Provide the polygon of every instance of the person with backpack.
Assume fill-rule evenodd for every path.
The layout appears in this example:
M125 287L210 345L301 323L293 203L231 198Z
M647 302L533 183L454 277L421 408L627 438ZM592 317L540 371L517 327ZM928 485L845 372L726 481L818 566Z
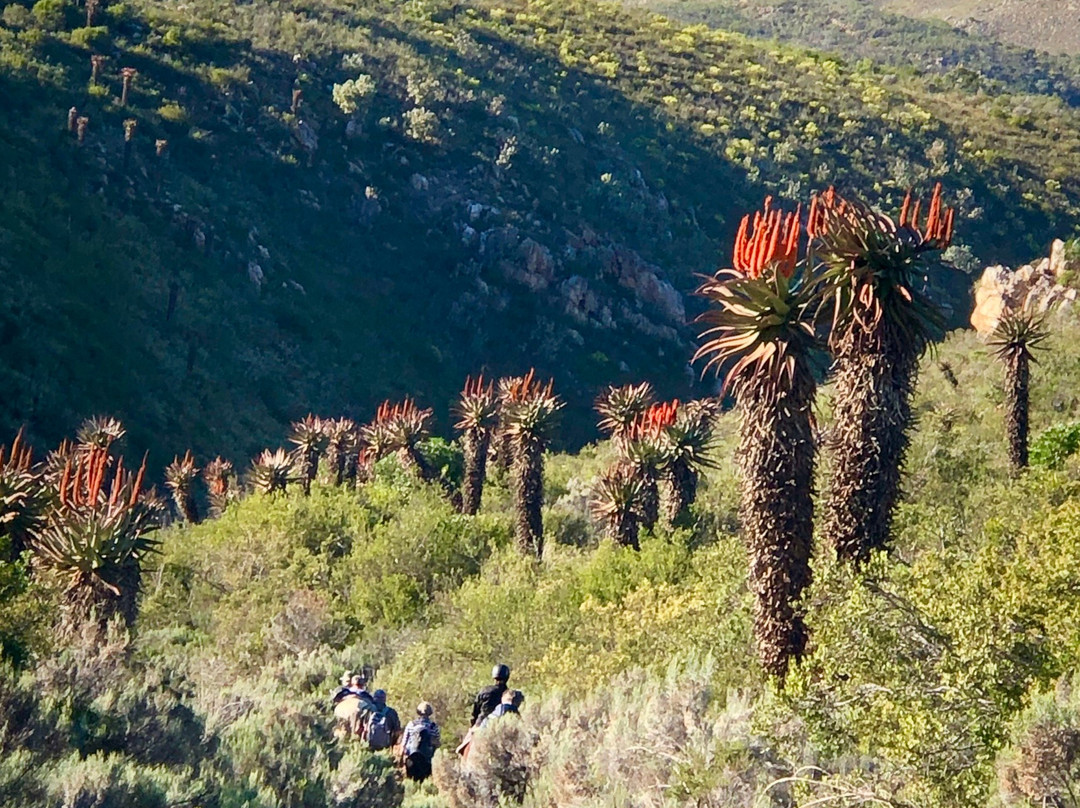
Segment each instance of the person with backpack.
M402 730L400 719L397 712L386 704L386 692L379 688L373 694L374 707L368 714L364 733L369 749L376 751L380 751L392 748L397 743Z
M404 760L406 777L417 782L423 781L431 775L432 767L432 759L441 742L441 730L432 718L433 708L429 702L421 702L417 708L417 716L405 727L402 744L402 753Z
M510 674L510 668L504 664L497 664L492 671L492 677L495 683L482 689L477 695L474 701L471 726L476 727L485 719L500 705L503 695L507 690L507 684Z
M334 715L338 720L339 731L343 734L358 739L364 739L369 714L374 711L376 705L373 697L367 690L367 677L362 673L350 677L348 686L340 689L333 696Z

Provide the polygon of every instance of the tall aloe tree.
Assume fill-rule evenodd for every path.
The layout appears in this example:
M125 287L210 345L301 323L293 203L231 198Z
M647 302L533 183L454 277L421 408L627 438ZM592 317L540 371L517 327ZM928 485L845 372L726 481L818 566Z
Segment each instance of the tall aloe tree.
M641 526L652 530L659 518L660 502L659 485L661 470L667 459L667 430L675 423L678 401L652 405L638 416L629 429L624 432L621 439L615 440L624 463L640 482L639 514Z
M833 318L829 344L835 359L835 387L833 471L824 511L824 533L841 559L862 563L873 551L889 547L893 514L901 493L901 474L912 424L911 403L920 359L931 343L942 335L942 318L923 290L927 255L945 249L951 241L954 212L942 205L940 184L936 186L923 222L919 202L906 197L898 222L855 199L845 199L831 189L813 201L809 226L817 257L824 264L823 301L832 306Z
M359 435L356 423L347 417L337 419L323 419L321 423L326 443L325 451L331 483L338 486L343 485L349 469L349 462L351 457L355 456L359 446Z
M799 262L802 226L799 212L784 214L767 199L763 211L742 220L736 241L732 266L704 282L698 291L714 305L698 319L707 325L695 359L708 358L707 367L726 368L722 387L735 393L741 421L738 461L741 480L741 522L750 557L750 585L755 597L755 632L762 665L770 675L783 679L792 660L798 660L804 652L808 634L797 601L811 579L814 451L812 407L816 386L812 363L817 349L812 308L817 278L812 261Z
M1032 351L1041 347L1049 335L1044 318L1026 307L1015 311L1009 311L1002 316L992 333L989 344L1005 368L1005 423L1009 449L1009 460L1012 471L1017 473L1028 466L1029 399L1030 365L1035 361Z
M0 561L15 560L29 546L30 538L42 525L49 499L42 470L35 467L32 458L32 450L23 443L23 436L21 430L13 441L10 449L0 446L0 539L7 539L6 555L0 542Z
M464 458L464 474L461 509L463 513L473 515L479 511L486 474L487 457L493 431L498 421L499 403L492 383L484 383L483 376L468 378L454 411L459 420L454 427L462 432L462 443Z
M670 527L682 523L695 499L701 471L715 466L714 443L714 421L719 412L719 401L715 399L701 399L681 405L677 401L670 404L674 411L674 418L663 431L662 442L663 455L660 467L660 513L663 523Z
M50 510L41 529L34 533L31 543L35 566L44 576L61 586L65 610L60 624L63 633L73 633L88 622L96 623L99 628L115 615L121 616L130 627L134 622L143 560L157 545L147 534L158 524L158 507L148 501L142 487L145 474L145 462L135 474L124 470L122 457L113 462L106 449L99 446L88 450L67 463L56 490L56 504Z
M594 484L590 504L593 517L602 524L610 537L619 544L640 550L639 535L642 497L644 485L636 470L622 463L616 463L600 475Z
M296 446L294 457L297 475L305 496L310 495L311 486L317 475L320 458L328 445L328 439L322 420L309 413L305 418L292 424L292 431L288 441Z
M165 481L172 494L175 506L188 524L196 524L200 521L197 504L195 499L194 484L200 472L189 450L182 459L177 457L165 470Z
M203 469L203 478L209 493L211 516L221 517L229 503L235 501L238 495L236 483L236 474L232 462L218 456Z
M522 551L542 558L543 546L542 508L543 498L543 454L549 443L563 402L553 391L553 382L549 381L546 385L536 380L534 371L530 370L527 375L506 386L501 397L503 425L510 442L512 452L511 485L516 516L515 536Z
M253 489L258 492L273 495L286 492L288 484L296 481L295 470L293 459L285 449L280 448L275 451L265 450L253 461L249 474L248 479Z

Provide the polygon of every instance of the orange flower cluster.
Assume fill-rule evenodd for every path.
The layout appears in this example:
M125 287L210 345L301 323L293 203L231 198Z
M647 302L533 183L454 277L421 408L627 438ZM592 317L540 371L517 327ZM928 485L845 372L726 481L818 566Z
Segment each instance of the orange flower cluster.
M784 214L780 209L771 210L772 196L767 196L764 202L763 211L755 212L752 222L749 215L743 217L736 238L733 257L733 268L747 278L754 279L761 277L767 267L774 264L776 271L789 279L795 271L802 227L801 220L801 206L796 212Z
M99 504L101 494L105 488L106 476L110 459L108 452L104 448L94 447L88 452L79 456L73 471L71 459L66 462L59 486L59 498L61 506L70 507L88 506L94 508ZM117 461L106 506L111 511L119 502L120 509L133 507L138 503L146 470L146 457L143 462L125 499L121 499L131 480L131 474L123 470L123 457Z
M902 208L899 221L900 227L907 227L918 233L923 242L937 249L943 249L951 243L953 232L955 209L942 206L942 183L937 183L934 188L925 225L921 228L919 223L921 200L916 198L913 211L911 207L912 197L910 190L906 195Z
M678 399L673 401L655 404L636 418L630 428L628 437L632 441L657 437L666 429L675 423L679 405Z
M506 403L522 403L532 399L550 397L553 392L553 379L548 381L547 386L535 379L535 369L531 368L525 376L513 379L503 391L503 398Z
M475 379L470 376L467 377L462 394L462 398L468 398L485 396L490 398L494 393L494 386L493 382L489 382L485 388L483 376L482 374Z
M916 237L917 246L922 249L945 249L951 243L956 210L942 205L942 185L938 182L934 188L925 224L920 226L921 210L921 200L915 199L912 207L913 196L910 191L906 194L897 225L892 225L892 218L875 213L861 203L852 203L840 196L833 187L812 199L807 225L807 232L810 238L817 238L826 234L831 227L843 221L872 221L884 223L874 225L879 229L889 233L893 227L905 228Z
M0 467L6 468L7 470L23 472L29 470L32 464L32 451L31 447L21 445L23 436L21 429L14 440L8 453L8 459L5 464L4 455L5 447L0 445Z
M385 401L377 408L375 423L383 424L395 422L406 419L411 419L426 413L430 414L431 410L420 411L412 398L406 398L393 406L389 400Z

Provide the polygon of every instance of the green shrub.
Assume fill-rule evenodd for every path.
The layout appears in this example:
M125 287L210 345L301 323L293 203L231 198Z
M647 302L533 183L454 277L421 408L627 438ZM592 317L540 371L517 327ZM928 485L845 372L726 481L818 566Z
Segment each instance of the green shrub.
M28 27L32 22L34 18L30 10L24 6L16 3L5 5L0 19L7 28L20 29Z
M74 5L68 0L37 0L31 10L34 17L39 25L47 30L55 31L66 27L69 18L74 12Z
M72 44L83 48L100 51L109 46L111 40L109 29L105 26L78 27L71 31L69 39Z
M1066 459L1080 450L1080 422L1073 423L1057 425L1042 432L1032 441L1030 449L1030 464L1034 466L1051 469L1061 469Z

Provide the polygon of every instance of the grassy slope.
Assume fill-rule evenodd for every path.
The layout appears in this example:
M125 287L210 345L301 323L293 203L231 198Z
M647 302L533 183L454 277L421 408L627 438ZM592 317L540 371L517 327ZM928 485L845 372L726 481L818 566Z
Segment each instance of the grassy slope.
M110 7L93 30L70 33L81 12L62 4L59 19L7 14L0 32L0 83L7 107L0 124L0 272L8 293L0 310L0 369L5 387L0 423L8 431L27 421L34 436L52 442L90 412L115 411L131 423L133 448L151 447L159 464L183 446L240 457L283 437L283 423L310 410L366 417L381 397L418 394L442 416L466 372L517 372L533 364L556 375L569 400L567 441L589 437L588 402L604 382L648 375L668 394L686 394L689 332L664 311L650 275L627 279L626 267L650 267L685 294L694 288L693 273L714 268L740 214L768 192L799 196L834 180L898 204L905 188L943 176L965 215L959 234L985 259L1011 260L1043 249L1051 237L1068 232L1080 208L1076 115L1054 100L968 93L934 78L891 75L792 48L758 45L737 35L707 32L589 2L426 2L227 4L206 0L186 5L134 0ZM361 72L373 75L377 89L358 136L349 140L330 87ZM80 150L60 129L71 104L91 118L87 145ZM579 316L568 314L568 283L575 275L593 293ZM139 68L129 110L118 106L120 66ZM139 120L131 166L122 169L121 121ZM416 109L434 112L441 125L431 138L407 124ZM91 50L109 57L101 88L87 87ZM295 135L301 120L320 136L310 159ZM155 161L152 139L168 138L168 159ZM289 111L292 88L304 90L299 116ZM266 276L260 288L248 278L253 262ZM520 280L531 261L539 274Z

